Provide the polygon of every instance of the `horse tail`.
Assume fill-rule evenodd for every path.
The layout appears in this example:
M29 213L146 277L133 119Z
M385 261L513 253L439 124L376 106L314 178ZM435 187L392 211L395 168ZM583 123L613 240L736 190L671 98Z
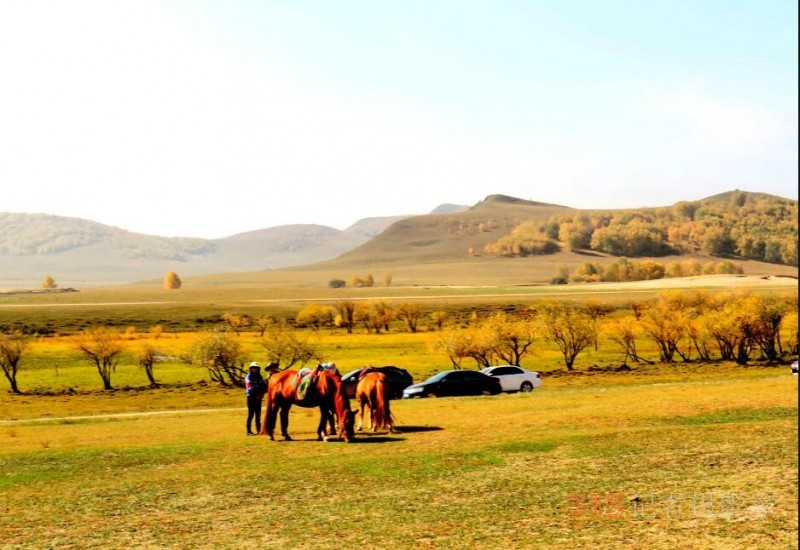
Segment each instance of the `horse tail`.
M274 433L274 425L270 426L270 412L272 408L273 394L275 386L273 377L271 376L267 381L267 390L265 396L266 407L265 407L263 420L261 427L260 435L266 435Z
M393 424L393 419L390 408L389 389L386 376L381 374L377 378L374 389L374 402L372 405L376 426L382 428L388 427L391 431Z

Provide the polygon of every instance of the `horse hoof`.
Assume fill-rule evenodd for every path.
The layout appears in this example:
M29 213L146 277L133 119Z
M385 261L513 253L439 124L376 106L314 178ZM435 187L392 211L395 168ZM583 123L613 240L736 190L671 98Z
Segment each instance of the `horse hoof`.
M291 436L286 435L284 438L285 441L291 441L293 440Z

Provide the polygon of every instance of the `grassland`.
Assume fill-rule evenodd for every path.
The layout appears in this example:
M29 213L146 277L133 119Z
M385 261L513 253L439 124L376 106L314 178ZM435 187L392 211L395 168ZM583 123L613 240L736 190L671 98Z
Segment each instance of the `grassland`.
M394 402L400 433L361 436L352 445L313 441L316 412L294 408L289 421L295 443L244 437L244 412L239 394L226 394L206 411L6 422L0 424L0 489L5 513L0 518L0 539L2 547L121 547L240 548L280 546L298 548L411 547L539 547L790 548L797 540L797 380L782 369L724 367L675 373L661 366L639 376L607 373L546 379L544 387L532 394ZM99 402L117 400L118 396L97 397ZM167 396L156 392L154 403Z
M115 548L119 547L230 548L272 547L313 548L395 547L478 548L520 547L783 548L796 546L798 531L798 387L786 366L713 364L633 365L629 371L617 371L621 358L604 348L581 355L574 373L565 372L557 350L541 342L523 365L543 372L544 386L532 394L402 401L392 403L400 432L362 435L353 444L316 442L317 411L294 408L289 419L294 443L244 437L243 390L210 385L205 372L182 364L176 357L198 330L223 313L293 312L312 300L387 298L419 301L429 309L465 310L530 303L543 297L581 300L587 293L611 303L653 296L661 287L654 284L479 287L397 285L389 288L347 289L345 295L316 287L311 278L280 282L285 273L264 280L260 274L190 283L176 293L163 292L155 284L91 290L74 295L5 297L0 305L0 324L22 322L76 330L97 322L137 328L114 376L115 392L103 391L96 372L70 349L67 335L38 338L30 344L19 380L25 395L0 394L0 548ZM436 331L373 335L323 331L313 336L323 355L345 371L371 363L405 365L417 380L448 367L446 357L432 349ZM768 292L796 287L796 278L713 277L673 283L677 287L722 290L739 285ZM155 343L168 359L156 366L157 388L149 388L132 352L141 343L154 340L144 329L158 321L169 328ZM240 340L250 356L263 362L256 336L247 332ZM650 357L657 352L643 340L639 353Z

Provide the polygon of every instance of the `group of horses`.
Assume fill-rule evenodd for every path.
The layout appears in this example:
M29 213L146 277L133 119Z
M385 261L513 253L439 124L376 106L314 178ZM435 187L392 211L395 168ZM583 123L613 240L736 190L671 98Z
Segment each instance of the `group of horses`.
M356 412L350 408L350 401L338 371L325 368L319 364L315 370L307 372L295 370L286 370L273 374L269 378L265 398L266 408L261 435L266 435L273 441L278 416L280 420L281 434L286 441L292 439L288 432L289 411L293 405L309 408L318 407L321 415L317 430L318 440L327 440L334 435L348 443L354 439L356 429L355 424ZM374 431L387 429L394 432L394 422L390 408L388 381L385 374L365 368L362 372L357 386L355 398L359 407L360 419L357 429L362 431L365 410L369 409L370 430ZM310 377L300 392L299 383L304 375Z

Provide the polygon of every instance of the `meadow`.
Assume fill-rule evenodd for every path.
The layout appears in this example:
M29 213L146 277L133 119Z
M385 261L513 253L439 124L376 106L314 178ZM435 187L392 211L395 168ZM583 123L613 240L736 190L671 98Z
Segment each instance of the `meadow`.
M0 309L4 318L75 327L100 319L141 328L125 336L131 348L152 339L169 359L155 366L159 386L151 389L129 350L114 373L114 391L104 391L95 370L70 349L68 335L37 338L27 351L28 363L18 376L23 395L0 393L0 492L5 513L0 516L0 547L110 547L241 548L278 546L295 548L414 547L459 548L541 547L794 548L798 534L798 388L786 365L714 363L629 364L629 370L619 370L621 356L605 346L587 350L569 374L553 345L539 342L522 366L542 372L544 386L530 394L393 401L398 433L359 434L353 444L315 441L316 411L294 408L289 418L293 443L246 437L243 390L212 384L203 370L183 364L176 357L195 335L177 325L156 339L145 331L149 323L179 313L187 324L242 307L296 310L312 296L279 295L275 303L254 291L228 300L198 292L197 300L155 305L142 303L150 291L126 296L122 290L96 291L79 305L68 305L70 297L34 297ZM450 366L446 356L432 348L437 332L427 329L419 333L355 334L324 330L312 335L323 356L345 372L367 364L394 364L407 367L417 381ZM445 297L427 298L426 307L470 309L521 303L538 289L472 289L422 290ZM624 300L656 291L642 286L604 287L609 300ZM255 335L246 332L239 338L253 360L265 361ZM642 340L639 353L652 358L656 349Z
M0 518L2 547L176 547L185 548L287 546L295 548L414 547L581 547L786 548L797 540L797 381L784 368L717 366L674 372L664 367L643 367L641 372L546 378L544 387L530 394L395 401L393 407L400 432L361 435L351 444L315 441L316 411L294 408L289 419L293 443L244 437L244 413L239 392L224 392L206 403L186 402L191 411L57 419L37 418L0 424L0 482L5 512ZM40 396L52 404L51 414L58 416L58 396ZM152 401L168 400L166 390L153 390ZM132 396L105 395L95 401L129 400Z

